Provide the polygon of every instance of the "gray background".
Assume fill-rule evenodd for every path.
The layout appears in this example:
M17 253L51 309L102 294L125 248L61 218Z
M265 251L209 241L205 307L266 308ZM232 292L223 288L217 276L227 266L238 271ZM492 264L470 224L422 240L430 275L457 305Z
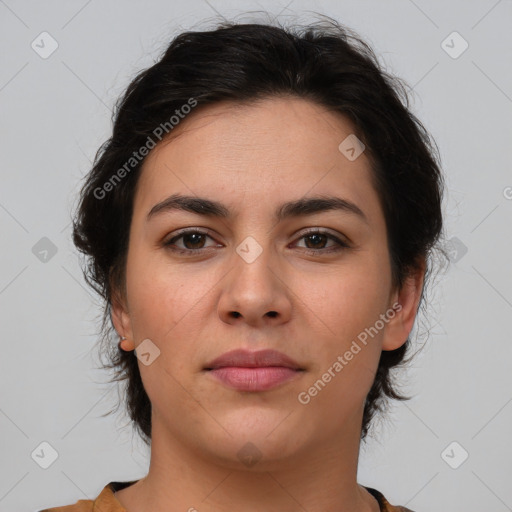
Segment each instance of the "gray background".
M149 452L133 433L123 414L102 417L118 399L115 385L108 385L108 376L99 370L95 349L99 303L85 285L71 240L70 216L81 182L99 145L109 136L111 109L116 99L139 70L151 64L178 31L207 26L198 22L221 14L231 19L244 11L259 10L305 22L312 20L311 11L327 14L354 29L373 46L388 70L401 76L413 89L412 108L439 144L448 188L444 207L452 260L431 296L428 324L418 323L419 332L430 327L430 338L403 377L408 381L403 391L416 395L411 401L394 405L388 418L377 425L378 437L362 447L358 482L381 489L392 503L403 504L419 512L442 510L456 512L512 510L512 449L511 445L512 395L510 321L512 310L511 236L512 204L511 139L510 116L512 109L512 1L452 1L401 0L391 1L248 1L204 0L176 1L28 1L0 0L0 40L2 47L0 74L1 177L0 206L2 249L0 257L1 377L0 424L1 439L0 511L36 510L95 497L108 481L136 479L146 475ZM45 30L58 42L57 51L43 59L30 45ZM50 444L59 456L46 470L36 462L42 441ZM464 42L451 35L447 40L452 56L445 51L442 42L456 30L470 46L458 56ZM43 253L53 243L57 252Z

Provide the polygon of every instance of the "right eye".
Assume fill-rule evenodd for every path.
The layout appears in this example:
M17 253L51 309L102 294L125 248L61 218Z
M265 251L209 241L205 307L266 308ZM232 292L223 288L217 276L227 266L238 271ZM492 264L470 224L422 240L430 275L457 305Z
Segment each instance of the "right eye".
M175 252L182 254L187 254L196 253L203 249L211 247L204 247L204 243L207 238L213 239L208 233L197 229L188 229L181 232L164 243L164 246ZM179 239L183 239L183 245L192 245L192 248L184 246L185 247L174 247L176 243Z

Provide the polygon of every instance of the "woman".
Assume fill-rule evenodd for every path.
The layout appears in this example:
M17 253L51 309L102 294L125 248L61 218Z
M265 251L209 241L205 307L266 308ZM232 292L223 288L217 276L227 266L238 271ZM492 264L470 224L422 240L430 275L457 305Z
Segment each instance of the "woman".
M112 137L102 146L84 186L74 225L74 243L90 259L84 276L105 300L104 341L114 327L121 339L112 364L119 378L127 379L127 408L135 426L151 447L150 470L145 477L133 482L110 482L95 499L47 511L225 511L397 511L410 509L391 505L380 491L356 483L359 448L377 411L383 410L387 398L404 399L395 391L389 370L403 362L431 263L432 252L442 233L442 177L428 133L409 110L402 84L382 71L370 47L333 21L296 30L262 24L225 24L212 31L182 33L172 42L160 60L133 80L117 108Z

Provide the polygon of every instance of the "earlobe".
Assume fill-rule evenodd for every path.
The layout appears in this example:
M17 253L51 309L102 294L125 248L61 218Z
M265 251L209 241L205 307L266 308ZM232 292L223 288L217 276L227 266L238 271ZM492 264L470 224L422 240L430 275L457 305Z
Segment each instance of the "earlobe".
M111 319L115 329L120 337L124 337L125 339L123 343L123 349L129 351L135 348L131 326L130 317L124 302L117 292L113 292L111 299Z
M406 278L400 290L397 290L391 303L395 313L394 317L390 319L385 328L382 345L382 350L394 350L402 346L407 340L413 327L422 294L425 274L425 266L424 264L408 276Z

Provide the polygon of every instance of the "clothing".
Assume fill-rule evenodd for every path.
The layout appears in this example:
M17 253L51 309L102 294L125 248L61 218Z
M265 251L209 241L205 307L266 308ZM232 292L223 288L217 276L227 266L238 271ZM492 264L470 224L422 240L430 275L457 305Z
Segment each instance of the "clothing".
M126 512L126 510L116 498L114 492L122 489L136 482L137 481L130 481L128 482L111 482L105 486L99 495L95 500L78 500L75 504L71 505L45 509L38 512ZM381 512L414 512L407 508L398 506L392 506L380 492L372 488L366 487L364 488L375 497L379 504Z

